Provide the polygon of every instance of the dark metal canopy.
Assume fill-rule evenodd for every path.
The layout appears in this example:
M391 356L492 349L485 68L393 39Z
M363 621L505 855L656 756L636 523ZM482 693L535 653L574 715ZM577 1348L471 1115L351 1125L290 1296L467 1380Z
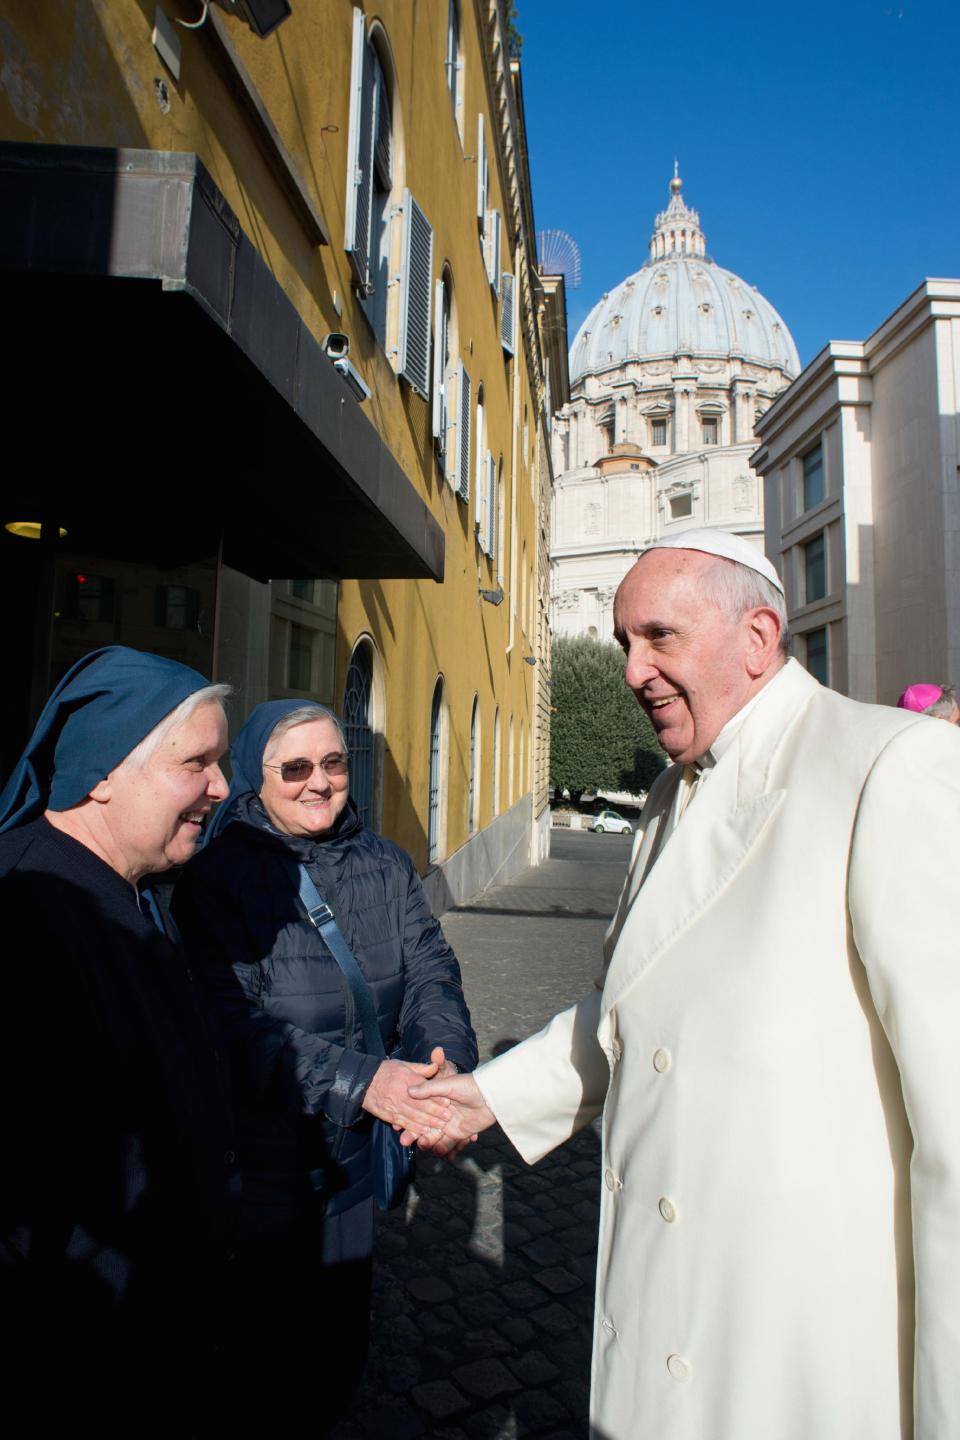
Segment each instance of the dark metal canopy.
M7 357L4 512L0 520L53 520L68 531L70 549L174 566L222 551L222 561L258 579L290 577L443 579L444 533L250 241L202 164L193 154L0 143L0 290Z

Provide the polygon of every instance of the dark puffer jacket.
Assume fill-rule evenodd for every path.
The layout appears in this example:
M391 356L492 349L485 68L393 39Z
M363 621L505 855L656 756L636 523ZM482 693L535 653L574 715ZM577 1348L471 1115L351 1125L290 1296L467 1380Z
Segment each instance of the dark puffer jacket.
M329 835L304 840L273 831L257 798L249 796L238 806L235 820L187 866L176 886L172 909L189 956L231 1040L241 1131L241 1159L247 1200L284 1212L292 1205L326 1205L340 1211L370 1195L370 1118L360 1104L381 1059L364 1053L358 1028L347 1043L345 985L339 968L298 903L299 865L303 863L329 906L372 991L386 1052L400 1044L403 1058L426 1062L437 1044L460 1069L474 1069L478 1052L461 986L459 965L430 909L413 863L403 850L363 826L351 802Z

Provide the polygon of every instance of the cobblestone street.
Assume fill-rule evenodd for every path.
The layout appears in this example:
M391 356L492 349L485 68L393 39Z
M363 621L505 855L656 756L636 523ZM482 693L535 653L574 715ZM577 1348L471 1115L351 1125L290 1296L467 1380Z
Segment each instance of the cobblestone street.
M419 1161L417 1185L404 1210L378 1217L371 1358L354 1415L336 1431L337 1440L430 1436L453 1440L482 1440L514 1436L582 1437L586 1435L599 1184L599 1127L590 1127L534 1168L527 1167L497 1128L487 1133L455 1167L430 1159ZM616 899L629 855L630 837L554 831L552 860L444 918L444 929L461 962L466 992L484 1060L541 1027L550 1016L588 991L599 969L601 940Z

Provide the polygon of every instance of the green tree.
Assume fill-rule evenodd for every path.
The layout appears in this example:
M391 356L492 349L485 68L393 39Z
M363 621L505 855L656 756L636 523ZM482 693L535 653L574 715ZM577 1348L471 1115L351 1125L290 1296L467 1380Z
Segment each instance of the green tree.
M598 641L585 636L557 636L552 648L551 784L558 789L568 788L572 796L594 787L635 792L648 788L665 763L649 721L625 683L625 656L618 645Z

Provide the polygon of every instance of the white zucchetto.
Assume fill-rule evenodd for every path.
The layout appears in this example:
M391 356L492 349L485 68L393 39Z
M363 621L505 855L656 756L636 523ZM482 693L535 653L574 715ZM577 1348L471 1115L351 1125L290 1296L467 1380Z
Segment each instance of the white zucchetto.
M642 553L656 549L671 548L692 550L731 560L751 569L762 576L783 595L784 586L772 563L750 543L739 535L719 529L693 528L657 540L646 547Z

